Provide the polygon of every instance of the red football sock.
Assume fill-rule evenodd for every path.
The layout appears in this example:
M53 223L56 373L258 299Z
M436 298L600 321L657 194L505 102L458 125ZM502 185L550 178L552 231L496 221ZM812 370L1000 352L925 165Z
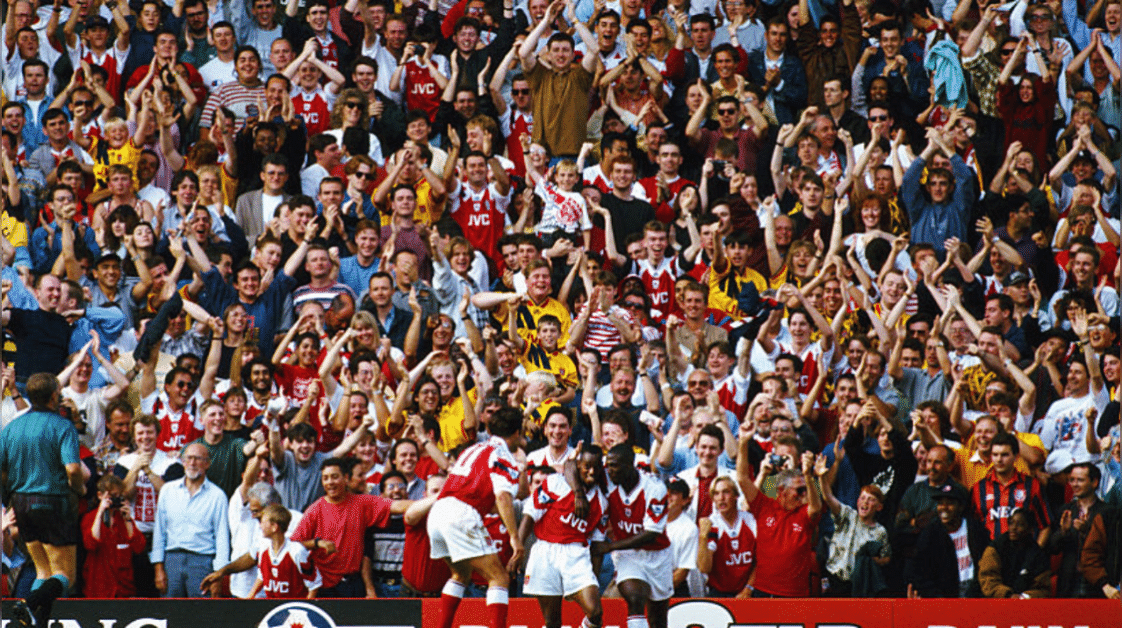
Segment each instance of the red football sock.
M487 590L487 604L488 624L489 628L507 628L507 620L509 605L507 588L492 586Z
M456 612L463 596L465 588L464 585L454 580L449 580L443 588L441 596L441 605L440 628L452 628Z

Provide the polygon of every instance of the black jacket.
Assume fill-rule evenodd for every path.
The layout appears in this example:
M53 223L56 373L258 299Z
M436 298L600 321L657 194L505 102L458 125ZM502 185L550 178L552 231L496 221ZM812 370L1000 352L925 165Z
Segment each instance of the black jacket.
M935 519L921 531L917 543L915 556L909 559L905 566L905 581L923 598L960 598L959 572L955 548L950 534L940 520ZM990 535L984 524L976 519L966 517L969 551L974 564L974 576L968 585L966 597L982 597L977 577L981 558L990 542Z
M377 314L375 305L366 298L365 298L362 305L362 309L372 314L376 321L380 335L390 339L392 346L398 349L404 350L404 343L407 332L413 318L413 312L405 309L394 307L394 315L389 329L386 329Z

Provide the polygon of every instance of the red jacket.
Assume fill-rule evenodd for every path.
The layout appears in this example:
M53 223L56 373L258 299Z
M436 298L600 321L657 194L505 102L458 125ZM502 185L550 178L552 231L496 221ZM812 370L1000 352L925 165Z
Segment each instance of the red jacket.
M101 525L101 540L94 539L92 531L98 511L93 509L83 517L82 524L83 544L88 553L83 566L84 594L89 598L124 598L133 597L136 592L132 562L132 555L145 551L146 541L144 535L133 526L132 535L128 536L127 527L119 511L112 514L112 526Z

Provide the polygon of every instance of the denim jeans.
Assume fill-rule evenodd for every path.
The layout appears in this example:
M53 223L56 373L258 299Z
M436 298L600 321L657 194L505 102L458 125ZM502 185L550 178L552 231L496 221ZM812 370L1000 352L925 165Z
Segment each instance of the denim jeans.
M164 567L167 577L168 589L164 597L173 598L198 598L208 596L200 588L203 579L213 571L214 555L203 555L180 550L170 550L165 553Z

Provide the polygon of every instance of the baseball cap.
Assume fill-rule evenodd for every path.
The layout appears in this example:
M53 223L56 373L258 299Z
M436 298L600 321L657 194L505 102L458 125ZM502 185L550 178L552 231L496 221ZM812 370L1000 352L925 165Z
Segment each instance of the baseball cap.
M121 262L121 257L117 253L113 252L104 252L96 259L95 266L100 265L102 262L110 260L114 261Z
M1019 283L1027 283L1029 279L1028 275L1020 271L1014 271L1005 278L1003 282L1003 287L1010 287Z
M942 499L954 499L965 505L969 503L969 496L966 490L962 485L953 482L949 482L938 487L931 487L931 498L936 501Z
M99 27L109 29L110 25L107 19L100 15L95 15L90 17L86 20L85 27L87 30Z

